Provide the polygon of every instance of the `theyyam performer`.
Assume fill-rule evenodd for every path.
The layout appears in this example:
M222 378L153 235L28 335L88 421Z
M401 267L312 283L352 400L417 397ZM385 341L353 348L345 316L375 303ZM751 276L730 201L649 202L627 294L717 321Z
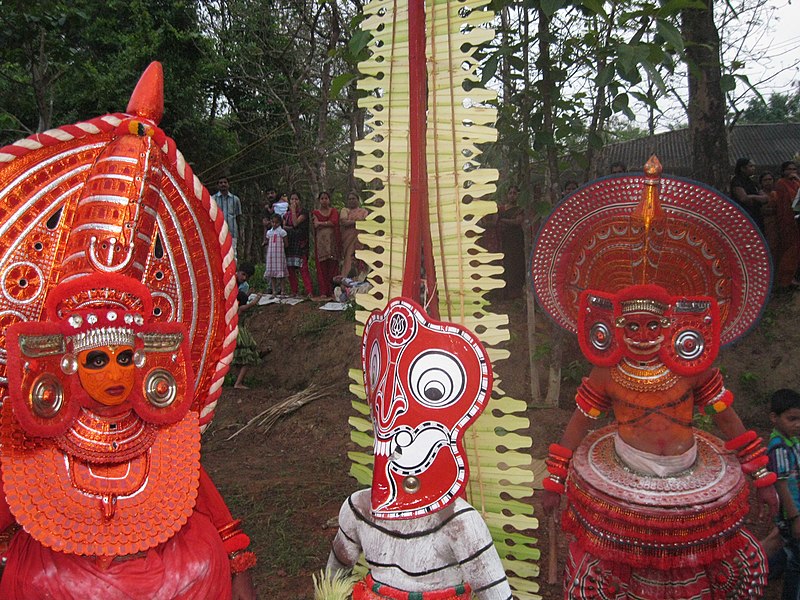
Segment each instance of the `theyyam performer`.
M2 599L71 598L250 599L255 596L248 570L256 559L247 549L249 541L200 464L200 432L210 420L236 341L234 265L224 219L171 140L158 126L163 112L163 75L160 63L152 63L137 85L125 114L112 114L45 132L0 149L0 365L2 404L0 415L0 457L2 464L0 519L6 562L0 585Z
M467 428L476 421L490 400L493 378L487 352L474 334L460 324L438 320L437 277L432 239L432 224L425 143L428 115L426 40L426 18L426 2L407 3L408 51L398 62L408 73L408 87L388 90L407 102L410 165L392 166L392 176L407 182L405 248L401 293L367 318L362 338L362 369L374 435L374 458L371 487L355 492L343 503L339 515L339 526L327 564L328 572L349 571L363 554L370 572L353 589L353 600L417 599L422 600L511 600L511 589L487 525L478 511L464 499L470 472L463 440Z
M741 337L756 321L770 291L771 268L766 244L755 225L729 200L699 183L661 175L661 164L652 156L642 174L607 177L588 184L557 206L539 233L532 260L533 280L539 303L556 322L577 335L581 349L594 368L577 389L577 407L559 443L551 445L543 502L547 511L555 510L564 491L568 499L561 525L572 536L564 578L564 598L713 598L740 599L760 597L766 582L766 562L757 541L741 526L749 508L749 481L755 485L759 499L774 514L778 507L773 475L767 471L764 443L753 431L747 431L731 405L733 397L713 363L720 346ZM692 427L695 408L710 416L726 441ZM612 411L614 424L592 432L597 418Z
M464 327L431 319L417 303L403 297L392 300L384 311L374 313L367 322L362 341L362 362L375 439L372 488L354 492L340 508L339 527L328 562L328 570L350 570L363 552L371 573L355 587L353 600L376 600L401 598L507 600L511 598L509 585L488 529L477 510L462 497L470 474L462 439L468 426L478 418L488 402L492 383L491 365L480 342Z

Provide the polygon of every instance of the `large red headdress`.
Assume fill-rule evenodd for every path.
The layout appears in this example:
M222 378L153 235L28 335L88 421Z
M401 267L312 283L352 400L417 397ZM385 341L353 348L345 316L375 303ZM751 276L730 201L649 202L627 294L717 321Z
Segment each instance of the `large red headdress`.
M688 375L702 371L712 363L721 344L730 343L745 333L757 320L770 292L771 266L767 244L755 225L739 207L713 189L692 181L661 176L661 166L653 156L642 174L600 178L577 191L556 207L539 232L532 260L533 285L540 304L559 325L577 334L581 348L589 360L599 366L612 366L627 352L621 329L630 315L647 315L658 323L664 338L658 357L677 374Z
M191 388L195 389L193 408L200 413L202 425L210 421L236 341L235 266L222 214L169 138L158 126L163 112L163 76L160 63L153 63L145 72L131 98L126 114L110 114L88 121L44 132L0 149L0 379L6 384L8 328L14 324L58 318L44 313L47 300L67 282L77 289L113 289L124 278L140 283L148 292L139 293L143 318L149 323L183 323L190 357Z

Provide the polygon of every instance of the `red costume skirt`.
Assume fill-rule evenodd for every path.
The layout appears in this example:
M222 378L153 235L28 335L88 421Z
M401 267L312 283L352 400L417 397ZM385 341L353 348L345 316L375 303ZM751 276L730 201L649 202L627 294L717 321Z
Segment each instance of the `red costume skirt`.
M7 600L27 600L38 598L61 600L88 599L119 600L135 598L166 600L223 600L231 598L231 575L228 557L216 528L203 513L194 512L185 526L166 542L137 555L117 558L107 568L103 568L94 558L55 551L40 544L24 531L19 531L11 543L8 554L8 560L0 586L0 598Z
M353 592L352 600L408 600L412 598L426 600L470 600L472 596L470 586L466 584L448 589L416 593L405 592L382 584L376 583L368 573L365 579L356 583Z
M590 434L574 455L567 486L568 506L563 519L563 528L575 536L565 574L565 598L597 599L747 599L759 597L766 583L766 565L760 546L741 526L749 508L749 491L738 460L724 449L719 439L700 431L695 432L698 453L696 463L685 471L669 477L648 476L632 471L617 456L614 449L615 428L611 427Z

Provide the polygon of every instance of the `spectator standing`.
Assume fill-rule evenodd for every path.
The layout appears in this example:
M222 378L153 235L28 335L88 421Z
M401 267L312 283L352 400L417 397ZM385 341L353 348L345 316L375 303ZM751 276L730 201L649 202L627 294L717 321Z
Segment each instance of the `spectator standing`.
M761 191L752 178L756 170L755 164L748 157L740 157L736 162L733 176L730 182L730 195L748 214L763 233L764 229L764 221L761 208L768 203L769 199L767 195Z
M288 235L282 226L282 219L277 213L272 215L272 228L265 233L264 245L266 246L265 277L270 279L272 295L278 296L283 294L284 280L287 276L287 264L285 250L288 243L287 239Z
M768 202L762 206L762 215L764 222L764 235L766 239L776 268L779 254L779 231L777 215L777 194L774 189L775 180L773 174L769 172L763 172L759 177L759 190L768 197Z
M331 298L333 294L333 279L338 273L338 265L340 242L339 217L338 211L331 204L330 195L324 191L318 195L318 208L312 212L312 221L315 237L315 254L318 283L320 295L325 298Z
M579 183L575 180L567 180L564 185L562 194L562 198L567 196L571 194L578 189Z
M300 271L307 296L313 295L312 283L308 265L309 247L309 230L310 220L308 210L302 207L302 202L300 196L296 191L290 195L289 209L284 218L284 228L288 235L288 243L286 253L288 275L291 292L295 297L298 293L298 285L297 272Z
M232 238L232 246L234 254L234 259L238 261L238 253L239 219L242 214L241 202L239 197L229 192L229 182L227 177L220 177L217 184L218 191L214 194L213 198L216 203L223 214L226 223Z
M776 206L776 215L778 223L778 243L779 249L774 258L775 266L775 285L777 291L790 291L798 286L795 276L800 262L800 233L795 219L793 206L800 190L800 178L797 164L793 161L785 161L781 166L781 176L775 184Z
M627 172L627 167L624 162L620 161L616 161L610 164L610 174L621 174Z
M358 241L358 233L356 229L356 222L365 220L368 215L368 211L360 205L360 199L358 195L354 190L348 194L346 206L340 213L340 221L343 259L341 272L340 273L342 277L349 277L353 264L355 251L364 248ZM361 269L357 267L357 272Z
M774 428L768 445L769 469L778 475L778 479L775 486L780 500L780 512L777 521L784 543L783 549L786 561L783 577L783 600L797 600L800 596L800 485L800 438L800 394L791 389L780 389L773 394L770 401L770 419Z

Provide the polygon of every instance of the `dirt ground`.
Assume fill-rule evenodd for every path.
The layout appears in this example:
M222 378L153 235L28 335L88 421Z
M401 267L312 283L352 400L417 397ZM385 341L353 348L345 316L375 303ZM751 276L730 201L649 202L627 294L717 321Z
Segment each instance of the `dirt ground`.
M335 520L342 501L359 486L348 474L347 452L357 448L350 440L349 417L353 415L348 369L360 367L359 344L352 315L322 312L315 303L304 302L295 306L271 305L254 309L244 322L266 354L260 367L254 369L248 380L251 390L235 390L226 385L214 423L204 435L203 462L237 517L243 519L260 561L253 574L262 600L309 600L313 597L311 576L324 566L336 528ZM800 295L794 298L775 299L769 305L758 328L733 347L722 350L719 362L728 386L736 396L735 407L748 426L768 435L769 425L766 398L777 387L800 387L795 351L800 347L800 332L796 324L800 315ZM530 408L529 415L535 422L530 431L535 442L531 454L542 458L550 441L557 439L572 410L572 396L581 376L589 371L572 338L565 339L560 408ZM511 359L494 365L507 393L531 402L525 300L501 301L495 310L511 315ZM279 419L268 432L252 426L231 440L227 439L256 415L312 384L332 386L329 394ZM548 557L547 525L543 520L537 533L542 554L540 592L545 600L560 598L559 585L546 584ZM536 328L539 347L550 348L550 325L541 316ZM766 534L769 524L751 512L750 527L760 537ZM771 584L767 598L780 598L780 582ZM565 557L565 540L559 535L559 569ZM534 514L542 514L533 495Z

